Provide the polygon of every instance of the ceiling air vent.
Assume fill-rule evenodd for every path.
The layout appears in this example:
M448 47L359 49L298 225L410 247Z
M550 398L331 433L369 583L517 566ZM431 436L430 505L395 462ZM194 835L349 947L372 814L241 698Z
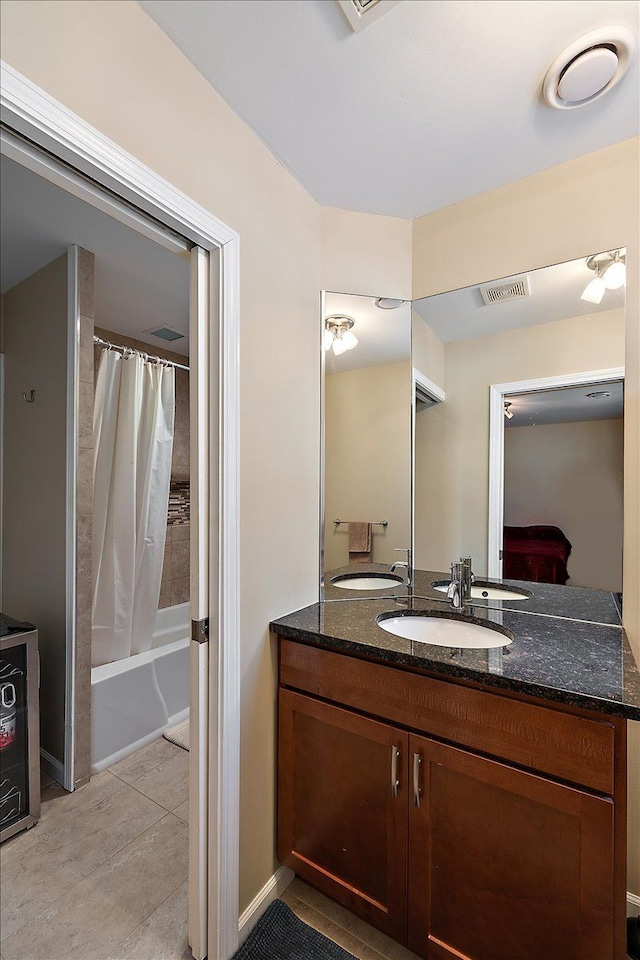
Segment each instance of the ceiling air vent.
M508 283L496 285L487 285L479 288L483 300L486 305L491 305L497 303L526 297L530 296L530 284L528 275Z
M184 338L185 335L179 332L165 326L160 328L154 328L144 331L146 333L159 339L169 342Z
M337 0L350 25L356 33L373 22L383 15L393 7L398 5L402 0Z

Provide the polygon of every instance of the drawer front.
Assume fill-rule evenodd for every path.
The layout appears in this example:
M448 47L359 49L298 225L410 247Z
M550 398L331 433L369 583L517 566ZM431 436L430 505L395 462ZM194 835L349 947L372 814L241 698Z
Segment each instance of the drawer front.
M614 724L603 719L588 719L558 710L524 702L510 697L476 690L454 683L422 676L315 648L280 638L280 683L432 736L448 740L472 749L611 795L614 791Z

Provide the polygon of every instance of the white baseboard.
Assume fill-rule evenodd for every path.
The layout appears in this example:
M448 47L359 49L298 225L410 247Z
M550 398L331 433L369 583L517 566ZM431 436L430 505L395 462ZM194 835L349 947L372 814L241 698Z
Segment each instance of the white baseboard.
M259 892L239 918L239 944L244 941L253 927L271 903L281 895L291 883L295 876L294 872L286 866L281 865Z
M640 897L627 891L627 917L633 917L640 916Z
M64 765L41 747L40 750L40 765L42 770L53 779L64 787Z

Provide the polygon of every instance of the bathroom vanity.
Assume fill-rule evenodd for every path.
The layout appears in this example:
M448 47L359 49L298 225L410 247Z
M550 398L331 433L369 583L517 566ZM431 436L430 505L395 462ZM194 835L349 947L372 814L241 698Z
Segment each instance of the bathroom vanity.
M279 859L307 881L419 955L435 960L541 960L623 960L625 953L626 821L626 719L640 719L640 676L620 623L594 623L478 606L465 609L465 617L514 637L508 647L486 650L439 647L391 636L375 622L379 614L448 616L448 604L428 597L380 597L313 605L270 624L279 641Z

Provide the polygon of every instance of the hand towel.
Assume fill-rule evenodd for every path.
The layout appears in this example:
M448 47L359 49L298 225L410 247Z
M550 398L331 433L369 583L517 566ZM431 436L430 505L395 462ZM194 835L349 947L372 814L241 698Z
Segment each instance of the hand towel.
M348 521L349 541L349 562L371 562L371 523L364 521Z

